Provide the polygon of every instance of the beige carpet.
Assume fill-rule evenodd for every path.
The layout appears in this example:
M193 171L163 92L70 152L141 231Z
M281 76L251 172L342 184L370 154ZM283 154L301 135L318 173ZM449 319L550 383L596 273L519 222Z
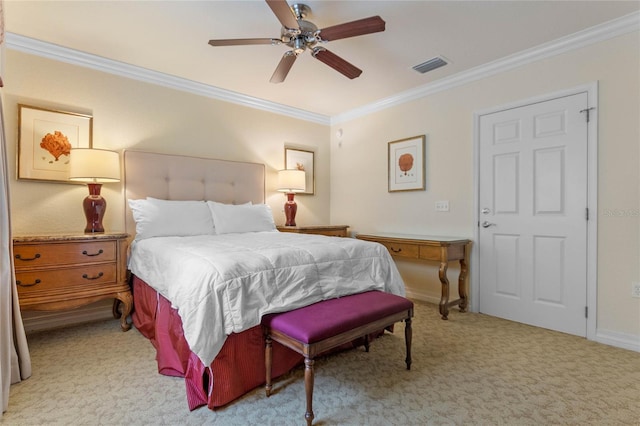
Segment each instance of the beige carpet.
M412 371L406 371L404 361L403 326L373 342L369 353L356 349L317 360L314 405L317 425L640 425L640 354L591 342L584 339L477 314L452 311L449 322L440 320L435 305L417 304L414 328ZM123 334L116 320L95 323L29 335L33 366L33 377L11 387L9 407L0 423L10 425L188 425L304 425L304 392L302 367L275 382L275 394L266 399L262 387L216 412L204 408L188 412L183 379L158 375L153 347L134 329Z

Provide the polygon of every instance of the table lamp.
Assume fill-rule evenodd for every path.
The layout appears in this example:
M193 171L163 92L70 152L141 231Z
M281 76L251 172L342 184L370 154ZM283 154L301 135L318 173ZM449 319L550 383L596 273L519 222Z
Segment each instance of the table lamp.
M291 170L280 170L278 173L278 191L286 193L287 197L284 208L286 219L285 226L296 226L295 219L297 209L297 205L294 199L295 192L304 192L306 187L306 176L304 170L289 169Z
M100 194L102 183L120 182L120 160L117 152L102 149L84 148L76 148L71 150L69 161L69 180L79 182L86 182L89 189L89 195L83 200L83 207L87 222L84 233L103 233L104 229L102 224L102 220L106 209L106 201Z

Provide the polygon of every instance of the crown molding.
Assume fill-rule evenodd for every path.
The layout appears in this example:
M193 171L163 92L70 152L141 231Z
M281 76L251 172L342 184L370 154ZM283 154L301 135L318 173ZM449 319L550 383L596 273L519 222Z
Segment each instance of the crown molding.
M600 42L632 32L640 30L640 12L635 12L619 18L523 51L438 80L434 82L395 95L332 117L330 121L332 125L344 122L379 111L424 97L432 94L447 90L537 61L564 53Z
M8 32L6 36L6 46L10 49L104 72L198 95L287 116L326 125L330 125L330 117L325 115L313 113L303 110L253 97L186 79L113 60L12 33Z
M537 61L597 43L635 31L640 31L640 11L622 17L488 63L366 105L332 117L314 113L174 76L116 61L8 32L6 36L6 44L7 48L43 57L166 87L291 117L324 125L332 125L347 121L453 88Z

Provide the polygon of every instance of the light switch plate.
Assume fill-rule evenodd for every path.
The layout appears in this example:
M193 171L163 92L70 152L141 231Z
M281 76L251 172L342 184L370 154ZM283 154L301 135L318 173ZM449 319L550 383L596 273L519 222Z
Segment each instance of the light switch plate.
M447 200L443 201L436 201L435 205L436 209L436 211L444 212L448 212L449 210L449 201Z
M640 298L640 282L632 282L632 297L639 298Z

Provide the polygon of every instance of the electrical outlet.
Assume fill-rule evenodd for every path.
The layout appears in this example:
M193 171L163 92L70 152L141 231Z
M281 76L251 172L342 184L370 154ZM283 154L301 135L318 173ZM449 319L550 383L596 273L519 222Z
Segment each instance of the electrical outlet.
M449 202L447 201L436 201L435 203L436 211L444 212L448 212L449 210Z
M632 297L639 298L640 298L640 282L633 282L632 285Z

